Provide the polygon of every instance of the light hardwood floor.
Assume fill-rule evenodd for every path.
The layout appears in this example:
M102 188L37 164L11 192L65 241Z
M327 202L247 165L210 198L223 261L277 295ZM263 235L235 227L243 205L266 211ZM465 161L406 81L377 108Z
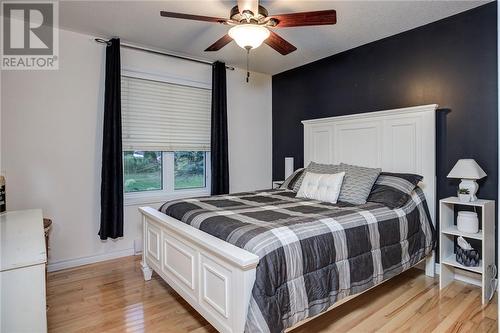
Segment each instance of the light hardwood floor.
M146 283L143 279L139 264L140 257L127 257L110 261L52 273L48 277L48 320L49 332L199 332L216 332L213 328L160 278L154 274L152 280ZM438 279L427 278L420 270L411 269L362 295L295 329L293 333L320 332L397 332L403 331L420 332L497 332L497 303L495 298L487 307L481 307L480 288L457 282L452 283L448 288L440 292L438 286Z

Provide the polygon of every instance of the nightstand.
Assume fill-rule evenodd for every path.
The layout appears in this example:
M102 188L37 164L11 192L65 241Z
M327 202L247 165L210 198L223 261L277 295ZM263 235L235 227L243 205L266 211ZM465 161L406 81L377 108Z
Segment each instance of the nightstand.
M456 197L450 197L439 201L440 217L439 240L441 270L440 275L440 289L444 288L455 279L455 275L465 271L481 275L482 299L482 303L487 304L496 286L493 281L496 272L495 265L495 200L478 200L471 202L462 202ZM467 241L476 240L482 244L480 249L481 257L480 265L477 267L470 267L464 266L457 262L455 258L455 241L458 236L464 237ZM456 217L455 206L462 206L464 210L473 207L478 214L480 231L477 233L466 233L458 230L456 224Z

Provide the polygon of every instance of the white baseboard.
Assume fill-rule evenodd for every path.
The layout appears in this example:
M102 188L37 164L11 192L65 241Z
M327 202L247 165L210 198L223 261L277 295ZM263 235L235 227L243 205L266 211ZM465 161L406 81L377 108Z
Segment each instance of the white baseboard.
M74 267L95 263L127 256L131 256L135 254L134 247L133 248L115 251L97 255L72 259L63 260L55 262L49 263L47 266L47 271L51 272Z

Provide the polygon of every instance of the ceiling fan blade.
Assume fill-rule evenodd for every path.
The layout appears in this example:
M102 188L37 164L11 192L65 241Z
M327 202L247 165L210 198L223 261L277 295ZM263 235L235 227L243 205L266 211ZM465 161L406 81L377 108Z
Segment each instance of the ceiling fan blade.
M263 42L265 43L274 49L278 52L283 55L286 55L296 50L297 48L293 45L272 31L270 31L270 36Z
M272 15L272 18L277 19L279 22L276 27L280 28L285 27L309 26L318 25L332 25L336 23L336 10L325 10L321 11L305 12L285 14L276 15Z
M226 35L225 35L210 46L206 49L204 50L207 51L217 51L229 43L233 40L227 33Z
M217 23L226 23L228 19L221 18L204 16L187 14L181 13L169 12L165 11L161 11L160 14L163 17L165 17L183 19L201 21Z
M259 0L238 0L237 3L239 12L241 13L245 10L249 10L256 15L257 15L259 7Z

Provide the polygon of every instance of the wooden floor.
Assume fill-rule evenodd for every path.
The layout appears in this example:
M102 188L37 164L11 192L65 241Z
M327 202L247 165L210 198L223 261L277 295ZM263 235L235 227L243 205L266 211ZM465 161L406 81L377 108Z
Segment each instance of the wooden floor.
M48 277L48 332L216 332L213 328L154 273L152 281L144 282L139 265L139 257L128 257L110 261L52 273ZM403 331L420 332L497 332L497 303L495 298L487 307L481 307L480 288L457 282L452 283L447 289L439 292L437 279L426 278L420 270L412 269L296 329L293 333L318 332L397 332Z

